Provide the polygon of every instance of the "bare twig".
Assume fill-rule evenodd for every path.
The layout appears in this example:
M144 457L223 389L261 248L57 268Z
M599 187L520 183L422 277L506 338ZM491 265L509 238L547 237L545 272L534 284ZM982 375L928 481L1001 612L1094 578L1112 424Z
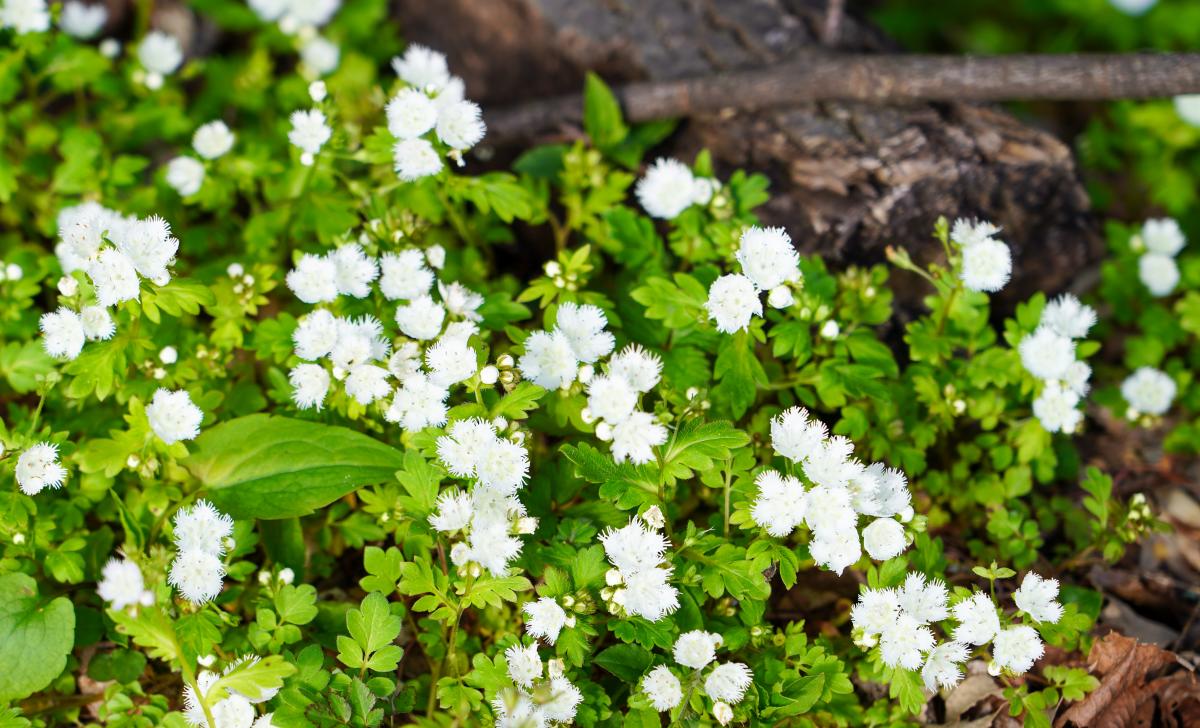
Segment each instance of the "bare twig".
M961 56L834 54L822 53L766 68L674 81L634 83L614 89L628 120L638 122L716 112L729 108L746 111L791 107L808 102L837 100L888 103L913 101L1092 100L1161 97L1200 92L1200 54L1067 54L1057 55ZM489 141L502 144L581 124L582 97L572 95L500 109L488 115Z

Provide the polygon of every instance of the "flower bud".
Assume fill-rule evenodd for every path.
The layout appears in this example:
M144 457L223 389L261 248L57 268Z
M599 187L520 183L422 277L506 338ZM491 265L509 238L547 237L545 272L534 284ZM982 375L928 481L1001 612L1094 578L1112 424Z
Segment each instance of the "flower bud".
M279 579L283 584L288 585L293 584L295 576L292 569L286 567L279 572Z
M790 289L786 285L781 285L771 289L768 295L767 301L770 306L777 309L783 309L791 306L794 302L794 297Z
M78 291L78 282L74 277L68 276L62 276L57 283L57 288L61 295L69 297L75 295Z
M727 725L733 718L733 710L729 705L723 702L715 702L713 708L713 717L722 725Z
M840 327L836 320L830 319L824 323L820 331L820 335L824 338L831 340L837 338L840 333Z
M482 384L489 385L494 385L497 381L499 379L500 373L497 367L492 365L487 365L480 370L479 377Z

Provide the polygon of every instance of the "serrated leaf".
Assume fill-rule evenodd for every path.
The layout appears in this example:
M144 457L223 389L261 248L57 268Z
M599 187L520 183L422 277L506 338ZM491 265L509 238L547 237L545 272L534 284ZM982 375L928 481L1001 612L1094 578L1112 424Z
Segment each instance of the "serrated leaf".
M668 483L673 483L677 480L692 478L695 471L703 471L714 467L714 462L728 460L733 450L744 446L750 442L749 436L726 421L704 423L694 419L684 423L670 442L663 458L665 475Z
M0 576L0 667L0 702L24 698L49 685L63 670L75 640L75 613L72 601L62 596L46 600L39 598L37 582L26 574L13 573Z

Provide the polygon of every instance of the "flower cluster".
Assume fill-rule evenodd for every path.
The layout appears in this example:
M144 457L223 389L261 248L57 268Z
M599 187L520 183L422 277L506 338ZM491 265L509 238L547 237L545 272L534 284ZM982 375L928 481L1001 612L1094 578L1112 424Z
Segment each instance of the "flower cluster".
M511 561L519 556L523 544L515 535L532 533L536 526L536 520L528 517L524 508L515 495L524 484L529 474L528 454L520 443L498 436L496 423L476 418L452 422L447 434L437 439L438 458L453 476L472 480L474 484L469 492L455 488L440 493L437 510L428 520L438 532L462 536L463 540L453 545L450 552L451 560L456 566L464 567L473 561L498 576L506 575Z
M950 238L961 248L962 262L960 277L967 289L974 291L993 293L1001 290L1011 277L1013 268L1011 252L1008 245L996 238L1001 229L987 222L958 219L953 224Z
M1140 367L1121 383L1121 393L1128 405L1127 417L1132 420L1144 414L1159 418L1168 411L1176 395L1177 389L1175 382L1167 373L1152 367Z
M233 521L228 515L221 513L208 501L200 500L190 507L179 509L174 522L174 539L177 551L176 556L170 567L168 582L177 589L184 598L196 604L203 604L215 598L221 591L226 570L223 558L227 548L232 543Z
M397 140L393 148L394 170L402 181L413 181L436 174L443 169L442 152L462 165L462 154L480 142L486 131L479 106L464 98L464 82L449 73L445 56L422 46L410 45L403 56L393 59L392 64L396 73L408 86L400 90L387 104L386 111L388 130Z
M566 301L557 309L554 329L547 331L535 331L524 340L524 353L517 362L520 374L535 384L550 390L567 388L580 377L586 379L593 371L591 365L614 350L616 337L606 330L607 317L599 307L588 304L581 305Z
M576 623L575 616L567 613L556 599L547 596L525 604L523 608L525 619L526 631L531 635L543 639L550 645L554 645L563 627L574 627Z
M66 468L59 462L57 445L45 441L26 448L18 457L15 469L15 475L19 488L24 494L32 496L47 488L55 489L61 487L67 476Z
M587 382L588 404L583 417L599 419L595 432L601 440L611 440L614 459L618 462L630 461L637 465L654 460L653 448L665 444L668 432L652 414L639 409L640 396L651 391L661 378L662 359L636 345L630 345L608 359L606 373L592 375Z
M61 29L69 35L79 39L89 39L95 37L105 25L108 19L108 8L102 4L86 4L77 0L68 0L63 6L59 22Z
M97 586L97 595L110 604L112 609L121 610L134 605L151 606L154 602L154 595L152 591L146 590L142 573L137 564L131 560L111 558L103 568L102 577Z
M658 158L648 169L635 188L635 193L641 205L651 217L667 220L672 220L692 205L707 205L720 188L719 181L712 178L695 176L690 168L677 160L669 158Z
M1076 340L1084 338L1096 321L1096 312L1070 294L1064 294L1045 304L1037 330L1020 341L1018 349L1024 368L1042 383L1041 391L1033 404L1033 412L1047 432L1075 432L1084 418L1078 407L1080 402L1090 389L1091 366L1076 358Z
M144 71L141 77L147 88L154 90L161 88L166 77L174 73L183 64L184 54L179 40L169 33L157 30L153 30L144 37L138 47L137 54Z
M554 658L544 665L534 643L527 646L514 644L505 651L508 675L515 685L498 693L492 704L497 717L495 725L499 728L512 728L564 724L572 723L583 696L581 691L565 677L563 661Z
M961 666L969 657L973 647L992 643L992 658L988 669L994 676L1003 673L1019 675L1028 671L1044 651L1040 637L1033 627L1002 616L988 593L976 592L949 607L947 588L941 581L914 572L909 574L901 587L880 589L865 588L851 611L856 641L865 648L878 645L880 660L890 667L919 671L928 689L955 686L963 676ZM1058 582L1029 572L1013 596L1019 611L1034 623L1056 623L1064 610L1057 600ZM958 623L949 634L951 638L939 644L931 626L951 618Z
M673 568L665 562L669 542L651 522L661 520L661 514L655 509L641 517L632 519L628 525L618 529L609 528L600 534L599 539L612 566L606 576L608 588L601 592L613 613L642 617L655 622L679 608L678 591L669 583Z
M185 686L183 693L184 718L189 725L205 728L272 728L272 712L258 716L254 706L268 701L278 695L278 689L261 690L258 697L253 698L229 688L216 685L223 675L209 670L201 670L196 677L196 688ZM253 665L260 659L256 656L247 656L231 662L222 673L228 675L242 668ZM201 703L201 695L211 713L215 726L210 726Z
M171 391L160 387L144 410L151 429L163 442L169 445L185 440L195 439L199 435L203 414L202 410L193 403L187 391L183 390ZM160 357L165 360L173 358L174 349L164 349Z
M908 546L904 525L913 515L906 479L902 473L878 463L867 467L853 456L853 443L841 436L829 436L825 425L802 408L791 408L777 416L771 423L772 446L776 452L798 466L812 487L808 489L800 478L771 469L761 472L755 481L759 490L751 511L752 519L774 537L785 537L803 523L813 533L808 551L817 563L839 574L860 559L864 548L871 558L882 561L900 555ZM860 515L872 518L871 523L862 529L861 540L858 528Z
M1139 278L1153 296L1161 298L1172 294L1180 279L1180 271L1175 258L1186 245L1186 238L1175 219L1146 219L1140 232L1132 242L1133 249L1142 251L1138 261Z
M775 308L787 308L794 303L793 289L801 284L799 257L792 244L790 236L781 228L767 228L751 227L742 234L735 257L742 269L742 274L726 274L716 279L711 285L705 306L710 319L714 320L718 331L731 334L747 328L754 317L764 315L759 293L768 291L768 304Z
M369 314L355 319L339 318L326 309L317 309L301 320L293 335L296 356L306 361L290 371L294 402L302 409L322 407L330 385L331 372L317 362L326 358L332 367L332 377L344 382L346 394L364 406L393 397L384 417L410 431L445 424L450 387L473 377L478 371L477 356L469 341L476 333L482 296L457 283L437 285L440 301L430 296L436 277L425 263L439 267L444 259L440 247L424 252L413 249L384 254L378 261L366 255L358 244L346 244L325 255L304 254L287 277L287 285L305 303L334 303L342 294L361 299L369 295L375 280L384 298L401 302L395 313L395 322L406 337L394 348L380 321ZM393 388L393 377L400 385Z
M731 705L741 701L753 680L753 672L742 662L729 662L717 664L704 676L705 668L716 660L716 651L724 642L720 635L700 630L694 630L680 634L673 648L673 657L678 664L690 671L687 678L692 685L701 686L705 694L714 701L713 714L720 724L725 725L732 719ZM641 686L652 707L661 712L673 710L683 701L683 690L680 680L668 666L660 665L652 670L643 678Z
M47 31L50 27L51 17L45 0L6 0L0 7L0 28L11 28L18 34L22 34Z
M79 355L85 342L110 339L116 330L109 308L140 297L140 276L159 287L170 282L169 266L173 264L180 242L172 236L169 224L159 217L143 219L123 216L94 202L87 202L77 206L64 208L58 216L58 232L60 241L54 249L64 272L84 271L92 284L95 302L80 306L77 310L63 306L41 317L40 324L47 353L56 358L73 359ZM77 283L63 281L59 287L73 297L78 291Z
M316 29L329 23L342 5L342 0L248 0L249 6L262 22L275 22L284 33L306 35L314 34Z

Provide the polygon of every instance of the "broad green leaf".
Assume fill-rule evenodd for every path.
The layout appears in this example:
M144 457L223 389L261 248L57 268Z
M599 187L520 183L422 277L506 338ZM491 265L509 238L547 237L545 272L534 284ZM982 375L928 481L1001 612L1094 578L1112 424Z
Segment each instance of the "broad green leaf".
M192 454L184 463L205 488L205 495L220 509L238 519L280 519L306 515L365 485L388 480L405 465L402 452L368 436L345 428L260 414L230 420L207 430L196 439Z
M217 690L216 695L222 695L220 688L232 690L249 698L254 699L260 698L264 691L272 691L282 687L284 679L294 674L297 668L278 654L264 658L245 660L228 669L210 690Z
M116 623L118 632L130 637L134 644L147 650L149 656L167 662L177 661L180 657L179 653L180 647L170 620L158 606L147 609L143 609L135 616L123 610L109 610L108 615Z
M371 546L364 551L364 566L369 575L359 580L360 587L369 592L378 592L386 596L390 595L396 589L402 570L403 556L399 549L392 547L385 551L379 547Z
M668 483L681 479L687 479L693 476L694 471L703 471L714 467L714 461L723 461L729 459L733 450L743 447L751 440L746 433L725 421L703 423L694 419L683 424L674 438L670 441L664 457L664 469Z
M0 702L24 698L48 686L63 670L75 640L75 614L72 602L64 597L45 600L38 596L37 581L25 574L11 573L0 577L0 667Z
M585 79L584 102L584 129L595 145L602 148L617 145L628 135L629 131L624 121L620 107L615 97L609 88L599 76L589 72Z
M339 659L350 668L365 668L380 672L395 670L403 653L403 649L391 644L401 632L402 618L392 614L386 597L375 591L364 599L360 609L353 609L347 613L346 622L350 637L338 636Z
M594 657L594 663L605 670L627 682L635 683L650 666L652 661L652 655L645 649L636 645L628 644L617 644L607 648Z

